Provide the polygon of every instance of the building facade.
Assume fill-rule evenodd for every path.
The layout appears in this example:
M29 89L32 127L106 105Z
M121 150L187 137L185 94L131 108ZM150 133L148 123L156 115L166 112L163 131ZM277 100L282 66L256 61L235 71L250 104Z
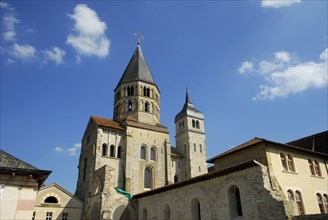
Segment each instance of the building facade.
M128 206L128 199L117 192L117 187L131 194L137 194L191 178L198 175L207 173L204 119L203 114L195 108L191 102L187 90L186 101L183 108L176 118L175 122L177 127L176 134L176 148L172 147L167 127L160 123L160 92L146 61L139 43L114 91L114 100L113 119L108 119L95 116L91 117L84 133L79 164L79 171L76 196L84 202L83 217L91 219L111 219L119 214L122 206ZM135 217L137 210L134 206L126 215Z

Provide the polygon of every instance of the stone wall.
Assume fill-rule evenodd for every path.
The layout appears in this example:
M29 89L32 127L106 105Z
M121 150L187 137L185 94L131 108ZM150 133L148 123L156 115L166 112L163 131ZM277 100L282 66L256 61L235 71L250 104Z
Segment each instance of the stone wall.
M192 200L199 200L201 219L233 219L233 201L229 198L230 188L235 187L239 188L241 202L243 219L271 219L273 220L286 218L285 205L281 195L271 194L271 190L270 182L266 167L262 166L258 166L250 168L207 180L206 180L187 185L155 194L138 198L138 218L142 220L147 212L147 219L164 219L164 206L169 207L171 219L192 219Z

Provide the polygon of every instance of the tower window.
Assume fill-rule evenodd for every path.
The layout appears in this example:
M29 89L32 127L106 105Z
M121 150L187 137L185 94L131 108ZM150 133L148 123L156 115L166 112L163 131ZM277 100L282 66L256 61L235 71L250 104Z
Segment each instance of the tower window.
M195 128L196 126L194 118L192 121L192 127Z
M152 189L153 188L152 184L153 180L153 176L152 169L150 167L146 167L144 173L144 188L148 188Z
M202 154L202 145L200 143L199 148L200 146L200 151Z
M194 152L196 152L196 142L195 144L194 142L193 147Z
M145 104L145 112L149 112L149 103L147 101Z
M128 110L129 112L132 111L132 102L130 100L128 103Z
M118 146L117 151L117 158L121 158L122 151L122 147L120 146Z
M128 91L128 96L133 96L134 94L134 87L133 86L129 86L128 89L127 93Z
M152 161L156 161L156 148L154 147L153 146L150 150L150 158Z
M196 122L196 128L198 128L199 130L200 127L198 119Z
M107 152L108 148L107 144L103 144L102 147L102 156L107 156Z
M85 159L84 162L83 175L82 181L83 179L83 182L86 178L87 162L87 159Z
M115 157L115 147L116 146L112 145L110 147L110 157Z
M146 159L146 148L143 146L141 146L140 151L140 159L146 160L144 159Z

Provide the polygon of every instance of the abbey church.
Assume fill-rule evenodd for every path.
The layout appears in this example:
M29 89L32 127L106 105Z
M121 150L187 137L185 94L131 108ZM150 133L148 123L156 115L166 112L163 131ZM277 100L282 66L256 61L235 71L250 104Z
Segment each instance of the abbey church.
M204 115L192 102L187 89L185 100L181 100L182 109L175 116L175 141L171 144L168 128L161 123L160 92L140 46L139 42L114 91L113 118L109 119L91 115L82 138L82 145L79 161L77 187L74 195L68 192L57 184L43 185L51 171L40 170L0 150L1 204L6 204L6 208L1 207L0 219L34 219L58 220L79 219L102 220L134 219L151 220L188 219L194 220L239 219L328 219L328 130L285 143L281 143L261 138L255 138L207 160L206 149Z

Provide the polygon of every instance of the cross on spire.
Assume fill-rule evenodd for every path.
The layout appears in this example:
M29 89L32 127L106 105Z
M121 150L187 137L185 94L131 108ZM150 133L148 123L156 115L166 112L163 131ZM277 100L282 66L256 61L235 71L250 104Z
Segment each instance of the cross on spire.
M142 33L138 32L134 34L137 38L138 40L138 44L140 44L141 39L145 38L140 34Z

